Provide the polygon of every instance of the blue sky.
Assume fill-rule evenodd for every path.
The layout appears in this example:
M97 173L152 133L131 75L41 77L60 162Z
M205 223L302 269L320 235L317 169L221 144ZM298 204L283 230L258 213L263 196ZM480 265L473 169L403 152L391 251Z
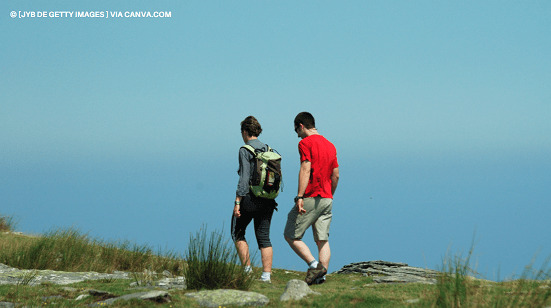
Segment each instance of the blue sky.
M302 270L306 267L282 239L283 226L297 188L299 160L292 120L299 111L310 111L316 118L318 130L337 146L341 178L334 202L334 216L330 240L333 251L330 272L352 262L383 260L408 263L413 266L437 268L449 247L453 253L468 251L475 231L478 271L492 279L520 273L538 251L537 267L551 252L550 226L551 82L551 4L546 1L492 1L480 2L400 1L191 1L75 2L67 1L3 1L0 5L0 167L0 214L18 216L20 231L40 233L56 227L76 227L102 239L126 239L183 252L191 234L203 225L228 232L237 180L237 152L242 143L238 125L248 114L257 117L265 130L259 137L283 155L284 187L272 225L275 267ZM26 12L57 12L101 12L110 18L74 17L19 17ZM171 17L159 18L110 17L115 12L169 12ZM255 247L252 228L248 240ZM307 243L314 246L307 232Z

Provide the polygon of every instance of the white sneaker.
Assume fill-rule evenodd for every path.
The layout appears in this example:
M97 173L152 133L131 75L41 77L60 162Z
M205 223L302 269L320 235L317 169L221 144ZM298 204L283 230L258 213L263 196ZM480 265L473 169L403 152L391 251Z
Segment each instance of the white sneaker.
M269 278L260 277L259 280L259 281L267 283L271 283L271 279Z
M247 274L252 274L253 272L252 267L245 267L244 272Z

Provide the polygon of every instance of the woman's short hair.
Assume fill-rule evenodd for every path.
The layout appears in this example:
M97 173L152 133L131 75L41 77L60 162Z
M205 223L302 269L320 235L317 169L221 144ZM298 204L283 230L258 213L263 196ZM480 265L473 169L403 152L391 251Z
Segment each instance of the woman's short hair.
M253 116L247 116L241 123L241 131L247 132L248 135L252 137L257 137L261 134L262 130L261 126L257 119Z

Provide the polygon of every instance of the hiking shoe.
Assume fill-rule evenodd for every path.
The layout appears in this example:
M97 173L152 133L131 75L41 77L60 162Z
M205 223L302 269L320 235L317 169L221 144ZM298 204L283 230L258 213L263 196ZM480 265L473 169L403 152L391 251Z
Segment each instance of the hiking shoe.
M327 271L327 269L320 263L318 263L317 267L314 269L308 269L305 281L308 285L312 285L317 279L321 278L326 275Z
M321 284L326 282L326 277L324 274L324 276L319 278L315 280L312 284Z

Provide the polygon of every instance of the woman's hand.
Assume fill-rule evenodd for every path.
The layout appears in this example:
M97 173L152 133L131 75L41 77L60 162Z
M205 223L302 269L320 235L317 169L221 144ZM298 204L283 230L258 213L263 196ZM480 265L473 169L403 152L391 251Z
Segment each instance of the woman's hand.
M239 218L241 216L240 211L240 204L235 204L233 212L233 215L237 218Z

